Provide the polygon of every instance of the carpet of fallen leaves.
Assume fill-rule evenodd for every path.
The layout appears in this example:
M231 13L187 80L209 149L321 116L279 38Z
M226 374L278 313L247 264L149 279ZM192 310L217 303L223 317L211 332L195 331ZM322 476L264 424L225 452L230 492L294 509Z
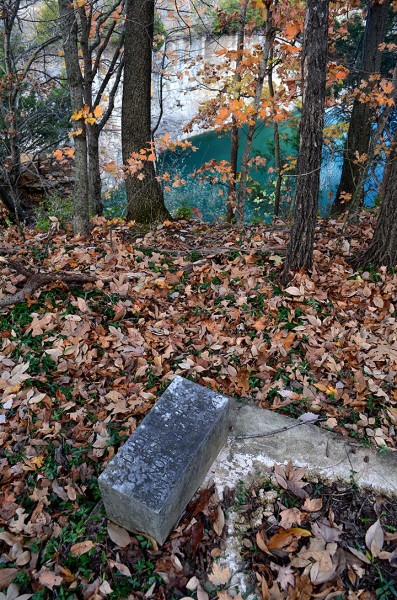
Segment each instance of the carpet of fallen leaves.
M26 297L26 301L0 310L0 465L2 490L0 512L0 585L7 600L33 593L35 600L50 597L71 598L130 597L180 598L183 587L178 578L200 577L210 570L220 536L216 498L212 498L173 535L166 551L153 549L150 541L132 536L126 549L113 538L100 507L97 476L177 373L232 396L252 398L259 405L294 416L310 411L323 416L322 426L384 450L396 451L397 399L397 329L396 324L397 274L371 269L354 273L347 260L372 236L373 219L366 213L355 228L331 220L318 223L315 270L311 277L298 273L285 291L277 284L289 229L282 222L271 227L253 226L241 230L186 221L167 222L146 232L116 221L97 220L89 242L55 230L49 233L26 232L24 241L12 227L3 231L0 241L0 285L2 297L22 289L26 278L8 265L8 256L25 267L43 273L63 271L89 273L97 282L68 288L57 281ZM195 589L190 595L201 600L207 592ZM316 588L300 598L322 597Z
M354 486L343 483L326 486L319 481L306 481L304 468L295 468L290 464L275 466L273 472L261 482L257 480L250 488L237 489L234 524L235 533L241 537L242 555L255 574L264 599L280 599L297 600L304 598L343 598L367 600L378 598L393 598L397 596L397 563L396 534L397 512L395 502L381 496L361 494Z

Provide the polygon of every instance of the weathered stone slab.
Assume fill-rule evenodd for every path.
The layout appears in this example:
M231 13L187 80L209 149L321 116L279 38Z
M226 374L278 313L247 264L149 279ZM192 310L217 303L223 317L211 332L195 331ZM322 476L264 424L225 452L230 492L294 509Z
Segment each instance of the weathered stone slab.
M226 440L229 427L229 399L221 395L180 377L176 377L163 395L99 477L99 484L107 515L113 521L131 531L144 532L155 538L159 544L163 544L188 503L202 482L207 472Z
M223 487L233 488L240 479L248 483L260 473L277 464L285 464L290 460L295 467L307 467L309 473L327 483L339 480L354 481L362 488L367 488L391 495L397 495L397 455L391 451L384 455L375 449L362 446L354 439L331 432L314 424L304 424L297 419L293 419L259 407L251 403L232 402L230 419L233 431L219 456L212 466L206 480L206 484L214 480L221 495Z

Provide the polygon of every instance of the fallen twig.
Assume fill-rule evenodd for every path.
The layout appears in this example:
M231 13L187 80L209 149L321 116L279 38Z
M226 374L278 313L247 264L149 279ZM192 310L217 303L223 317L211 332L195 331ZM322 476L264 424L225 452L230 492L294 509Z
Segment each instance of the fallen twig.
M23 302L29 297L38 289L50 283L57 282L67 284L80 283L93 283L98 280L98 277L84 273L77 273L66 271L60 271L48 273L36 273L25 267L15 260L9 259L4 260L10 268L24 276L27 280L22 289L14 294L8 295L0 299L0 309L19 302Z
M326 418L318 418L313 420L305 421L298 421L288 426L269 432L258 434L252 434L237 436L233 439L248 439L265 437L269 437L279 433L281 433L298 426L312 424L327 420Z
M208 256L212 255L216 256L221 255L228 254L232 252L259 254L259 253L266 254L272 254L276 253L281 254L285 254L286 250L286 247L280 246L265 246L255 249L251 248L229 247L214 247L212 248L190 247L183 249L154 248L142 246L141 248L137 248L138 250L143 249L147 251L151 251L154 253L160 253L168 254L172 256L183 256L192 253L203 256Z

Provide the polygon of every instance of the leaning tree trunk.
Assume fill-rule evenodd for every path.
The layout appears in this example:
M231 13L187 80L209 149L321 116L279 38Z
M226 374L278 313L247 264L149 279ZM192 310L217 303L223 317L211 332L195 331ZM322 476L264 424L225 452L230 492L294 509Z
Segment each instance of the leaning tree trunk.
M2 80L2 100L7 106L8 118L7 116L8 133L6 136L6 146L10 154L11 164L7 169L6 177L9 186L8 192L3 185L4 192L0 195L4 204L9 208L10 212L17 223L25 221L24 217L26 214L21 205L19 189L19 181L21 173L21 159L19 126L17 117L19 113L18 101L20 94L20 84L13 58L13 50L12 46L13 30L18 19L19 2L9 6L9 12L4 14L4 22L2 36L3 40L2 49L4 58L5 76Z
M86 130L87 140L88 178L88 199L89 211L91 215L97 215L102 214L103 210L101 187L101 183L99 153L99 136L100 132L97 122L91 124L87 124ZM92 113L94 108L93 103L94 66L95 62L92 48L90 47L91 29L93 25L93 20L91 15L87 14L85 6L79 6L78 11L80 18L80 35L79 40L83 59L84 71L83 85L84 101Z
M68 0L58 0L63 44L66 69L73 113L80 112L84 108L83 87L83 80L79 62L78 41L78 28L74 5ZM74 137L75 149L75 181L73 197L73 225L75 234L88 235L89 231L88 179L87 151L86 132L84 119L75 120L75 133Z
M304 268L310 270L312 266L314 238L318 202L323 136L324 110L326 78L329 0L307 0L302 53L302 84L303 88L302 113L300 127L300 144L297 165L297 179L294 202L295 210L294 219L282 277L283 285L288 282L291 270Z
M138 152L142 149L147 149L151 139L151 75L154 11L154 0L127 0L126 7L125 40L125 57L122 108L122 147L123 161L125 165L133 152ZM160 221L168 216L168 212L165 206L162 189L155 175L154 162L144 161L142 169L139 173L143 178L127 174L126 182L127 202L127 219L142 223L152 223Z
M29 223L32 219L32 215L27 212L21 204L21 203L16 200L14 196L14 191L12 187L8 185L5 179L0 175L0 200L8 210L10 214L10 218L18 225L22 223Z
M89 205L91 213L95 215L102 215L103 211L102 192L102 187L100 171L99 137L100 133L99 128L97 123L88 126L87 131L88 166L89 188Z
M377 267L379 266L394 267L397 265L397 133L392 142L389 153L387 165L384 175L387 179L383 188L383 195L380 212L376 225L373 237L369 247L357 260L352 262L356 266L364 266L370 263Z
M272 45L274 41L275 31L273 24L273 18L270 3L267 9L267 17L265 26L263 52L259 68L259 72L257 77L255 93L253 105L254 111L250 118L255 123L249 125L243 154L241 159L240 178L237 194L236 211L236 218L237 224L241 226L244 222L245 208L247 193L249 170L249 161L255 133L257 126L256 121L257 121L261 105L264 82L268 67L270 51Z
M362 165L357 162L357 155L361 156L367 153L370 144L373 109L370 105L355 98L353 105L346 144L344 152L344 159L341 177L335 200L332 209L332 214L340 214L349 208L349 203L345 199L353 196L361 173ZM368 4L368 8L363 46L361 66L357 84L362 80L368 80L371 74L380 72L382 54L379 50L379 45L384 41L386 30L386 24L390 4L390 0L370 0Z
M273 125L274 155L275 159L276 177L276 183L274 205L274 217L277 218L280 212L281 190L282 182L282 173L280 141L280 134L277 120L274 118ZM274 101L275 94L273 78L273 71L274 51L273 46L270 51L268 74L268 84L270 96Z
M376 151L390 116L394 108L397 97L397 62L393 71L392 83L393 85L393 90L390 96L391 104L387 105L379 115L376 128L372 134L367 154L366 160L362 166L360 174L356 184L356 188L349 204L349 221L354 223L357 219L359 209L360 199L364 194L364 188L370 167L373 165L376 157ZM386 185L389 168L389 162L385 168L381 195L384 194L384 190Z
M236 119L233 115L232 119L231 140L230 161L232 178L228 186L228 195L226 217L226 222L231 223L234 216L234 210L236 202L236 189L238 166L239 134L239 127ZM245 31L248 0L240 0L239 23L237 42L237 54L235 64L235 74L234 78L237 90L240 86L241 78L240 65L242 61L245 39ZM239 100L242 92L238 91L237 98Z

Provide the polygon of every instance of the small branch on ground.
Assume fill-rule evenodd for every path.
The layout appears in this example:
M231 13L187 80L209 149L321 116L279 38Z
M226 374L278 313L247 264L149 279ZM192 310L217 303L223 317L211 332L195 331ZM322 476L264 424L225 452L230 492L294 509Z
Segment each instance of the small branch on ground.
M48 273L36 273L25 267L18 262L8 258L3 260L11 269L23 275L27 279L23 288L14 294L8 295L0 299L0 309L19 302L23 302L33 294L38 289L50 283L76 284L95 283L99 277L83 273L77 273L66 271L60 271Z
M314 419L306 421L298 421L287 426L268 432L256 434L238 435L233 439L252 439L256 438L269 437L279 433L281 433L291 429L302 425L306 425L315 424L319 422L327 420L326 418L320 418L318 419Z
M286 248L282 246L265 246L262 248L255 249L235 247L212 247L205 248L197 247L188 247L185 249L154 248L143 246L136 249L143 249L147 251L152 251L153 253L168 254L172 256L183 256L194 252L198 255L205 256L209 256L213 255L216 256L229 254L232 252L260 254L258 253L267 254L285 254Z

